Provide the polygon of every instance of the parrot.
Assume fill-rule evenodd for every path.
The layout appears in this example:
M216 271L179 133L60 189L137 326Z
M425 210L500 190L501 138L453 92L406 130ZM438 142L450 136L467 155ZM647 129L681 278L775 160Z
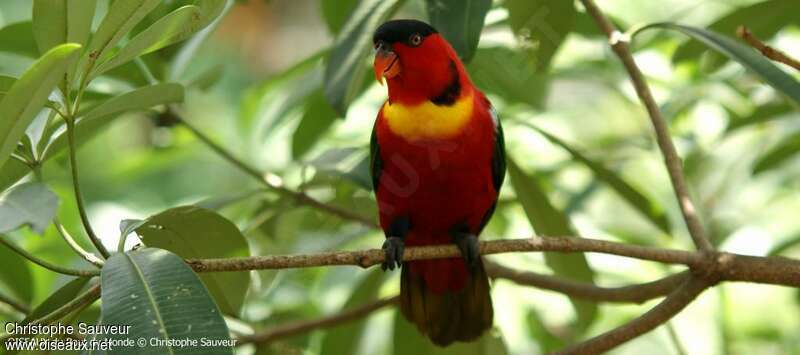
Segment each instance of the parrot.
M401 268L400 309L402 315L435 344L444 347L456 341L467 342L477 339L493 325L493 311L489 281L480 256L478 237L494 213L506 170L504 135L497 114L486 96L474 86L455 50L437 30L425 22L409 19L385 21L372 35L375 52L373 65L376 81L388 87L388 97L379 110L371 134L369 167L378 208L380 225L386 238L382 246L385 255L382 270ZM457 245L462 257L402 262L405 246L451 244Z

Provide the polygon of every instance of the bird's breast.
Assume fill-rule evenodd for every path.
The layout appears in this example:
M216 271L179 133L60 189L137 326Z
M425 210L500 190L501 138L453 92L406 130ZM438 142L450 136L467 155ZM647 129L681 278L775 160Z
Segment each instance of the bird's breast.
M463 94L451 105L437 105L429 101L414 105L407 105L400 103L394 103L386 102L383 107L383 115L388 127L392 132L408 141L447 139L455 136L462 132L472 118L474 105L473 92Z

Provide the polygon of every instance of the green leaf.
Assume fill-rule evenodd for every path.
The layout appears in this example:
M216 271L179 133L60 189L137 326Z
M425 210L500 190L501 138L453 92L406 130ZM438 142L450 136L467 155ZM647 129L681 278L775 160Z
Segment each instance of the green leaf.
M743 25L762 38L770 38L780 30L792 24L800 25L800 19L797 15L797 2L793 0L771 0L756 3L752 5L739 8L720 18L710 25L704 27L709 31L733 36L737 27ZM692 59L698 59L706 48L698 41L687 41L678 47L673 55L673 63ZM723 60L719 65L724 64Z
M203 8L192 5L181 7L161 18L132 39L110 59L97 67L96 72L100 74L129 61L138 56L150 53L175 43L185 40L209 24L214 18L220 14L224 6L224 1L212 0L204 0L200 2L208 4L205 9L212 13L204 13Z
M310 150L335 122L337 115L335 111L325 100L324 95L322 90L317 90L308 97L305 112L293 134L292 139L292 155L293 159L297 160Z
M80 144L88 140L112 122L124 112L144 110L160 105L182 102L184 91L182 85L171 83L163 83L139 88L112 98L84 112L78 112L79 119L76 123L76 141ZM44 159L47 160L61 153L67 147L67 138L65 132L55 137L47 147L44 153Z
M321 355L356 354L359 343L363 335L366 324L366 320L362 319L342 324L326 332L322 340ZM343 311L351 308L360 306L375 300L381 285L384 279L384 275L382 271L376 269L368 271L368 274L360 282L342 308Z
M578 236L565 214L555 208L542 188L540 179L535 176L526 175L512 159L508 159L508 170L510 181L532 227L539 236L552 237ZM544 253L547 265L557 274L575 280L592 283L594 274L583 254L568 254ZM578 317L578 326L585 331L595 318L597 311L597 304L590 302L571 298Z
M363 0L358 5L337 37L328 59L325 74L325 96L329 103L340 115L344 116L350 103L359 91L364 80L367 69L364 59L371 45L372 32L379 26L381 22L395 11L405 0Z
M728 37L709 31L697 28L670 23L656 23L644 27L636 31L634 36L644 30L651 28L661 28L673 30L681 32L701 42L710 48L738 62L758 75L769 85L775 89L783 93L795 102L800 103L800 83L773 64L770 60L766 59L758 52Z
M470 62L477 48L486 15L491 6L492 0L425 0L426 7L431 23L453 47L465 63Z
M0 249L0 288L2 288L4 293L10 295L23 304L30 304L33 298L33 281L32 274L29 267L30 262L25 259L21 256L3 245ZM0 238L7 238L9 237L0 234Z
M46 53L29 68L10 88L0 104L0 167L4 164L15 148L17 143L23 136L27 127L47 101L48 96L60 78L62 78L81 45L74 44L64 44L52 49Z
M558 49L575 26L576 20L576 12L573 1L555 0L508 0L504 3L509 13L509 23L514 33L523 40L531 43L533 47L530 52L535 61L537 70L544 71L548 68L553 57Z
M775 245L771 248L767 254L767 256L778 256L800 244L800 232L795 235L790 237Z
M565 150L576 160L580 162L590 169L594 174L598 178L604 182L653 224L669 236L671 231L669 220L663 207L655 201L650 199L638 190L625 181L614 172L605 167L600 163L593 160L584 155L579 151L560 139L534 126L525 124L529 127L535 130L544 136L553 143L559 146Z
M784 101L778 101L760 105L747 115L745 116L741 116L733 112L729 112L730 118L726 132L729 133L735 130L755 124L762 123L784 117L791 117L788 113L794 112L793 107Z
M184 258L218 258L245 257L250 255L248 245L244 237L234 224L215 212L195 206L185 206L170 209L148 218L146 223L135 229L147 246L166 249ZM241 309L250 281L249 272L204 273L199 276L224 313L236 316Z
M797 132L785 138L774 147L760 157L755 163L753 169L753 174L759 174L778 167L783 163L790 159L800 152L800 132Z
M165 250L150 248L146 248L141 250L114 254L106 262L101 273L102 295L102 314L103 324L130 325L129 334L105 334L107 338L120 341L124 339L191 339L199 342L203 339L230 342L227 326L220 312L196 274L177 256ZM149 354L233 354L232 346L221 344L216 346L200 347L117 347L108 354L140 354L144 351Z
M338 34L342 29L351 13L352 13L358 2L357 0L320 0L321 11L324 19L329 29L332 34Z
M5 52L12 53L23 56L33 58L39 57L39 52L33 37L32 23L29 21L9 25L0 29L0 51Z
M69 43L85 44L89 35L96 6L96 0L82 0L78 1L68 0L33 0L32 30L40 52L43 53L60 44Z
M535 340L540 349L540 353L548 354L553 353L565 346L564 342L550 331L545 323L536 311L532 309L528 311L527 322L531 337Z
M137 89L112 98L95 107L91 108L88 112L79 112L78 117L84 120L92 120L119 114L130 111L146 110L155 106L182 102L184 97L184 90L182 85L173 83L161 83L143 87Z
M435 345L423 335L397 311L394 316L393 339L393 354L398 355L412 354L417 355L503 355L508 353L507 348L500 335L491 330L479 338L468 343L457 342L444 348Z
M33 182L29 182L16 186L0 197L0 234L14 230L28 224L37 234L42 234L52 221L58 209L59 201L58 196L47 188L44 184Z
M471 77L476 85L487 92L496 94L504 100L522 103L538 108L542 107L547 89L547 78L538 73L524 54L504 47L490 47L488 48L479 48L473 61L468 67Z
M9 187L27 175L30 169L26 164L16 159L9 159L0 168L0 192L5 191Z
M97 60L101 60L106 52L113 47L138 23L161 2L158 0L126 0L124 1L115 1L111 3L107 13L93 36L87 51L89 55Z
M86 286L90 279L86 277L80 277L74 279L63 286L56 291L35 308L33 310L25 319L22 323L27 323L33 320L39 319L43 316L48 314L76 298Z

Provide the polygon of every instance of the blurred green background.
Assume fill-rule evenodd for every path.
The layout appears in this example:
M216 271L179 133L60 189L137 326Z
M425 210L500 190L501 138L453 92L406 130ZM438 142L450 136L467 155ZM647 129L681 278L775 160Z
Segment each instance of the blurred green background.
M553 205L568 216L577 235L645 245L692 249L646 115L621 66L595 25L579 6L570 16L560 10L546 11L536 20L559 46L548 64L546 41L532 41L509 14L510 1L494 1L469 70L478 86L485 90L499 112L505 128L508 154L543 187ZM175 79L187 85L183 117L242 159L275 175L272 179L317 198L374 218L376 211L364 163L374 116L387 93L373 81L358 86L345 115L337 112L323 97L325 64L334 41L358 1L310 0L238 1L185 63L174 59L182 43L144 57L158 77L161 68L185 64ZM800 113L790 102L742 67L673 32L651 30L636 37L632 50L669 122L672 136L684 163L690 190L714 243L724 250L756 256L776 252L800 258L800 190ZM109 248L116 246L120 219L143 218L174 206L199 203L219 211L245 232L253 256L380 247L383 233L320 212L270 192L211 151L182 126L170 126L156 110L121 115L79 149L80 172L91 221ZM800 292L785 287L727 283L706 292L673 320L663 326L614 350L613 354L678 354L680 346L689 354L800 354ZM240 320L231 322L231 329L246 331L314 317L399 292L399 274L345 267L256 272ZM641 305L599 304L594 321L577 324L575 310L564 295L498 280L493 283L496 330L476 353L495 353L500 346L515 354L541 353L612 328L643 313L658 301ZM726 36L736 36L726 22L749 26L759 38L800 58L800 6L794 1L606 1L597 4L623 28L663 21L715 29ZM397 322L395 310L388 307L357 323L280 340L258 350L302 354L391 354L424 341ZM679 269L609 255L586 255L596 283L611 286L652 280ZM30 287L0 279L1 291L39 303L67 280L19 259L0 247L0 266L16 269ZM529 237L534 232L508 180L495 218L483 234L484 239ZM74 235L81 230L64 155L44 166L45 181L61 198L59 217ZM15 240L38 256L65 265L87 266L66 248L51 226L41 237L26 229L11 234ZM638 209L562 144L609 169L646 199ZM551 273L540 253L493 255L490 259L514 268ZM23 0L0 1L0 28L30 19L31 2ZM98 78L91 89L112 95L147 83L140 78ZM0 73L17 77L34 59L5 51L0 54ZM423 0L405 0L394 17L427 19ZM93 308L81 317L96 319L99 311ZM1 309L5 319L16 319L14 311ZM256 350L249 346L238 349L244 355ZM562 140L557 145L542 130ZM649 219L639 209L653 211Z

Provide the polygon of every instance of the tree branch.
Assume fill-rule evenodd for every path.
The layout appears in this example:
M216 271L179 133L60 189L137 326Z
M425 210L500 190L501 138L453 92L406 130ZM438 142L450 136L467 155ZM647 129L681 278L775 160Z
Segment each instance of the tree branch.
M15 310L21 313L26 314L30 313L30 307L10 297L0 293L0 302L6 304Z
M98 283L79 296L48 314L38 319L32 321L28 324L33 325L46 324L50 324L61 319L74 311L80 310L93 303L100 298L101 285ZM0 344L12 337L28 336L31 334L17 334L13 335L7 333L0 336Z
M394 297L382 299L369 303L338 313L311 320L299 321L289 323L278 326L250 335L242 336L238 339L237 344L256 343L264 343L276 340L276 339L288 337L318 329L326 328L347 322L353 321L364 317L375 311L387 306L396 304L399 299L399 295Z
M771 284L795 287L800 287L800 261L781 257L760 257L713 251L709 253L696 252L650 247L645 247L601 240L575 237L536 237L524 239L510 239L479 242L481 255L517 252L550 252L573 253L589 252L609 254L669 264L681 264L690 267L695 273L703 278ZM352 265L366 268L384 262L384 251L380 249L369 249L354 251L328 252L313 254L282 255L219 259L187 259L187 264L198 272L217 272L311 267L341 265ZM405 248L403 261L461 257L460 252L454 244Z
M664 158L666 167L677 199L689 232L697 248L703 251L712 251L713 247L706 235L689 195L683 172L682 162L670 137L669 129L653 97L641 71L636 64L632 56L627 42L623 40L623 36L607 18L592 0L581 0L586 10L594 19L602 30L608 35L611 48L621 60L641 101L647 110L656 134L656 140Z
M496 279L507 279L519 285L529 286L553 291L565 294L572 297L582 298L587 300L601 302L636 303L640 304L652 299L664 296L671 292L686 281L691 274L687 271L677 273L651 282L617 287L602 287L587 283L563 279L553 276L518 270L506 267L490 261L484 260L485 268L488 275Z
M570 354L598 354L609 350L621 344L646 333L666 322L681 311L701 293L712 285L706 279L691 277L681 286L668 295L665 299L653 308L639 317L621 326L583 342L566 348L555 353L563 355Z
M55 272L68 275L81 276L95 276L100 274L100 270L95 269L91 270L81 270L64 267L57 265L41 259L28 252L7 240L7 236L3 235L0 235L0 243L20 255L32 262L40 266Z
M762 53L762 55L771 60L785 64L795 69L800 71L800 61L797 60L780 50L772 47L764 43L749 31L747 27L743 26L739 26L736 31L737 36L744 40L747 43Z
M304 204L339 217L343 219L360 223L370 227L376 228L379 226L372 219L362 216L357 213L335 206L321 202L302 192L292 190L281 185L270 181L265 178L265 173L260 172L258 169L237 158L230 152L215 142L196 127L174 112L171 113L197 138L207 146L227 161L269 189L282 195L292 198L298 203Z

